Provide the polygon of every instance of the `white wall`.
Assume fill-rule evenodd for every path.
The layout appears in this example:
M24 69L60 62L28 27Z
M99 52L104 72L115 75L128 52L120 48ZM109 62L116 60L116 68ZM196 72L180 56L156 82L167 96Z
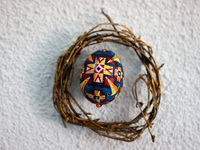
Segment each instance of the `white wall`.
M82 149L127 150L138 149L160 149L164 150L173 149L191 149L198 150L200 145L200 117L199 113L200 107L200 80L199 76L200 72L200 43L200 0L163 0L149 1L147 0L135 2L130 0L79 0L68 1L62 0L48 0L44 1L38 0L33 1L27 0L0 0L0 114L0 149L12 150L57 149L69 149L73 150ZM162 100L157 117L154 121L152 132L157 136L153 144L147 129L144 133L137 141L130 143L112 140L104 137L99 136L88 129L69 124L64 128L61 120L52 103L52 90L55 67L57 58L75 41L77 37L90 29L96 25L103 22L107 22L106 18L101 14L101 7L110 15L114 22L123 24L129 27L137 36L141 35L143 40L153 48L155 58L159 65L166 63L160 72L162 83ZM140 64L134 56L127 51L119 51L128 48L114 44L105 44L90 48L85 50L79 60L72 90L76 97L84 107L102 119L119 120L124 120L133 118L136 112L135 102L131 102L132 96L129 90L133 81L142 70ZM78 84L79 70L84 60L93 50L100 48L108 48L116 52L125 67L125 83L122 92L116 100L102 108L97 110L94 105L83 98Z

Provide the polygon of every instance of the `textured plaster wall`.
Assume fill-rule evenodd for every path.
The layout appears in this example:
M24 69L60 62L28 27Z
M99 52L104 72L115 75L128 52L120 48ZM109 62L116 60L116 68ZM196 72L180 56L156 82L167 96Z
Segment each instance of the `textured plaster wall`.
M0 0L0 149L5 150L33 150L37 149L66 150L92 149L117 150L150 149L169 150L167 149L194 150L198 150L200 146L200 117L199 113L200 107L200 43L200 0L144 0L140 1L126 0L67 0L37 0L33 1L29 0ZM155 143L152 143L151 138L147 130L144 133L137 141L130 143L112 140L104 137L99 136L88 129L68 124L65 129L60 118L53 106L52 99L52 91L54 74L57 57L63 53L76 39L80 35L87 31L96 25L103 22L107 22L106 18L101 14L101 7L111 16L114 22L123 24L129 27L137 36L141 35L143 40L153 48L155 58L159 65L165 62L165 66L160 71L162 83L162 99L158 115L154 122L152 133L156 135ZM73 83L74 85L71 89L76 98L84 108L95 114L94 117L100 117L104 120L127 120L133 118L139 112L135 107L135 102L131 101L132 97L130 90L132 83L143 70L141 65L136 56L129 52L126 47L108 43L86 49L82 54L76 66L75 75ZM124 65L125 75L125 82L124 87L118 98L111 103L97 110L94 106L83 97L80 91L78 78L80 69L83 62L91 52L100 48L108 48L114 51L119 57ZM145 93L143 88L141 95Z

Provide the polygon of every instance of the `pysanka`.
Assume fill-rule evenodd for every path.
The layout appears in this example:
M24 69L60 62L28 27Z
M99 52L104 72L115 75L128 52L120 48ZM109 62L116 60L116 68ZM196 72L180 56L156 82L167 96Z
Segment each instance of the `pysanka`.
M82 91L84 95L90 102L95 103L98 108L102 106L104 104L106 104L110 102L116 98L120 92L122 88L124 79L124 74L122 65L119 59L115 54L114 52L107 50L98 50L90 55L86 60L82 67L81 73L80 76L80 86Z

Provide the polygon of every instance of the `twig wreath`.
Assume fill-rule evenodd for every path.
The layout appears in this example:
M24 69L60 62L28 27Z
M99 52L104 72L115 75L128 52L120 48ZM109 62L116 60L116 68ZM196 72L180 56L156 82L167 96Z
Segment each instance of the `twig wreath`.
M61 117L65 126L66 122L87 127L102 136L114 139L119 140L130 142L135 140L140 137L143 132L147 127L153 141L155 140L155 136L151 134L150 128L152 128L152 123L155 118L158 111L158 107L160 103L161 93L161 83L159 73L159 69L164 65L162 64L159 68L152 54L152 48L134 35L132 31L124 25L112 22L109 16L103 11L102 12L106 17L109 21L109 23L103 23L96 26L87 32L82 35L78 37L77 41L63 54L59 57L57 61L54 81L53 96L53 102L56 110L57 110ZM132 48L140 59L146 70L146 73L139 76L137 80L134 82L132 90L134 97L137 103L136 107L140 107L139 108L141 112L135 118L130 121L125 122L121 121L111 122L104 122L100 121L100 118L96 119L91 119L90 115L93 114L87 112L81 107L73 96L69 91L72 82L74 70L74 65L83 48L103 42L113 42L121 44ZM143 103L139 101L137 90L137 83L142 80L148 88L148 94L147 105L143 108ZM75 103L86 118L81 117L81 114L77 112L71 102L72 100ZM145 119L145 123L141 125L136 125L141 119ZM119 26L124 29L121 30L117 30L118 25ZM111 25L114 29L105 28Z

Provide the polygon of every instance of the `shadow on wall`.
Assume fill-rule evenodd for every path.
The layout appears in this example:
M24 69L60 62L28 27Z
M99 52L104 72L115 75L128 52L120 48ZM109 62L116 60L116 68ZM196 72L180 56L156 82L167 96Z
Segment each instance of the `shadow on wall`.
M131 48L118 44L114 43L101 43L88 47L84 48L75 65L74 75L72 85L70 89L71 93L83 108L85 110L93 114L91 117L94 119L97 118L101 118L101 121L129 121L136 117L139 113L139 109L134 106L136 106L136 102L132 94L132 86L134 82L138 77L141 73L141 63L139 59L135 53ZM29 89L32 96L32 100L31 104L35 115L43 119L48 119L53 120L62 124L62 122L57 112L54 108L52 100L52 95L54 80L54 75L56 64L57 58L67 50L70 46L76 39L76 37L72 40L73 35L66 35L70 29L61 29L60 31L56 31L51 33L43 39L40 39L34 48L34 53L30 55L32 55L32 59L29 65L29 74L27 78L29 83L31 84L30 89ZM84 97L81 91L80 86L79 77L82 65L88 56L93 52L100 49L107 49L111 50L118 56L122 63L124 69L125 77L124 76L125 81L121 92L115 100L108 104L98 108ZM76 112L80 112L79 108L75 106ZM77 38L78 37L81 34L77 34Z
M33 51L34 52L30 54L31 61L30 59L28 66L28 74L26 78L27 82L30 84L29 89L31 97L31 106L33 110L33 113L38 117L44 119L49 119L57 121L61 123L62 125L62 122L57 112L54 108L52 98L54 79L54 73L55 71L57 58L73 43L76 39L72 39L71 37L73 37L70 33L71 28L66 28L64 29L56 30L43 36L43 38L39 39L38 39L37 43L34 44Z
M136 102L133 98L132 92L132 86L134 82L138 77L141 71L141 63L139 59L131 48L119 44L113 43L100 43L102 44L97 44L83 49L75 65L75 67L72 85L70 89L71 93L86 112L89 112L93 114L91 117L94 119L99 118L101 118L101 121L129 121L136 117L137 114L139 114L139 109L135 108L136 104ZM79 79L81 68L83 64L89 55L95 51L101 49L107 49L112 51L118 56L122 63L124 70L125 78L124 76L125 81L122 90L117 98L112 101L111 103L104 105L100 108L97 108L96 105L88 101L84 96L80 88L80 79ZM79 111L78 107L75 107L77 111L81 113L81 111ZM76 106L75 104L72 106Z

